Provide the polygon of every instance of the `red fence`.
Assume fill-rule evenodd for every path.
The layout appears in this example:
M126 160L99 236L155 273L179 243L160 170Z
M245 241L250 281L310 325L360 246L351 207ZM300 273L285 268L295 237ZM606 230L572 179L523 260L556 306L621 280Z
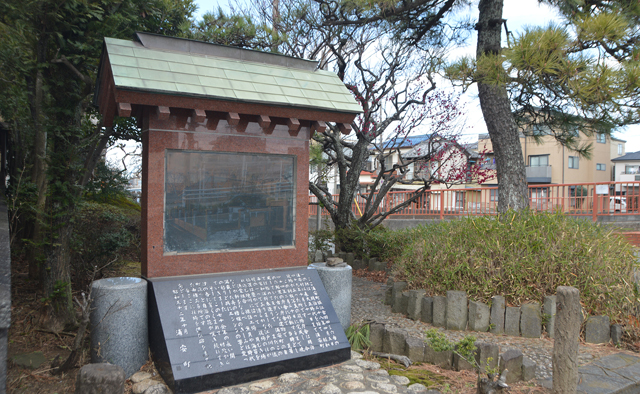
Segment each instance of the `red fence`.
M562 211L569 215L582 216L590 216L595 222L599 216L640 215L640 182L608 182L604 183L537 185L529 185L529 198L531 210L540 211ZM476 188L430 190L406 207L392 214L391 217L438 218L442 219L447 216L490 215L496 214L498 199L497 186ZM376 212L386 212L415 195L413 191L393 191L386 195ZM361 216L366 204L366 196L357 196L352 203L352 210L356 216ZM310 195L309 215L314 217L317 213L317 198ZM334 199L338 200L338 195L334 195ZM327 215L326 209L321 213Z

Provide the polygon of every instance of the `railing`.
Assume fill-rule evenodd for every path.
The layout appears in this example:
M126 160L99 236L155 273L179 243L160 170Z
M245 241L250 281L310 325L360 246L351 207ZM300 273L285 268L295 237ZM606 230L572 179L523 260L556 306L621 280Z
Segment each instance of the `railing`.
M640 214L640 182L605 182L605 183L529 185L529 201L531 209L537 211L561 211L569 215L580 216L590 216L595 222L599 216L624 216ZM427 191L408 206L390 215L390 217L435 218L442 219L446 216L491 215L497 214L498 194L497 187L482 187L478 188L470 188L435 190ZM385 212L416 195L411 191L391 191L384 198L375 213ZM365 209L367 196L357 196L352 203L352 210L357 217L361 216ZM309 215L316 216L318 207L316 196L310 196ZM327 210L322 210L321 214L328 215ZM338 195L333 195L334 200L338 200Z

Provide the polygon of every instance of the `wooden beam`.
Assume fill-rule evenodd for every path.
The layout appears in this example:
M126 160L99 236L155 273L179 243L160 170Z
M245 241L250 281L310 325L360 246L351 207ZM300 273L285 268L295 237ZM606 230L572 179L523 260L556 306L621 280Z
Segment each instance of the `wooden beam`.
M350 134L350 133L352 130L351 124L345 123L339 123L338 126L339 129L342 134L346 135Z
M158 106L157 109L157 115L159 120L168 120L170 115L170 108L165 106Z
M118 103L118 116L123 117L130 117L131 115L132 110L131 105L130 103Z
M287 123L288 129L290 136L297 136L301 127L301 125L298 119L296 118L288 118Z
M311 124L311 133L318 132L322 133L323 132L326 130L326 123L323 121L313 121Z
M236 126L239 124L240 120L239 114L234 112L228 112L226 116L226 120L229 125L232 126Z
M200 109L193 109L191 114L191 118L192 122L200 123L204 122L206 118L206 114L204 110Z

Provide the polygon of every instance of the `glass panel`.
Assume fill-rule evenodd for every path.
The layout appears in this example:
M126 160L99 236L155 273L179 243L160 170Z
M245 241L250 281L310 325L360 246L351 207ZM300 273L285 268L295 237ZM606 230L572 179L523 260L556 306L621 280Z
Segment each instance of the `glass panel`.
M294 245L295 169L295 156L166 150L165 192L164 252L203 252L227 249L262 248Z

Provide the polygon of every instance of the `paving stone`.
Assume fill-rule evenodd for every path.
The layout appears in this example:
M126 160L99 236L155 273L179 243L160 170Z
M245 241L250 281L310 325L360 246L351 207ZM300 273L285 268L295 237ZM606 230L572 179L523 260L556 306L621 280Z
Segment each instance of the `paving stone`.
M383 341L385 329L385 325L380 323L371 323L370 326L370 343L371 341L370 350L380 352L383 350Z
M546 323L545 324L545 329L549 338L554 338L554 331L556 316L556 307L557 299L555 295L550 296L545 296L543 300L543 319Z
M476 361L479 367L481 372L485 371L487 366L492 369L498 368L499 356L499 347L497 344L485 342L476 342L475 345L477 349L475 355Z
M415 320L420 320L421 315L422 301L426 290L409 290L409 298L407 308L407 314L410 319Z
M144 391L143 394L172 394L168 387L161 383L151 386Z
M364 385L364 383L357 381L349 381L351 382L346 382L342 384L342 387L348 390L358 390L363 389L367 386Z
M484 332L488 331L489 327L490 317L490 310L489 306L483 303L474 301L469 301L468 330L473 331Z
M130 377L129 380L133 383L138 383L144 380L152 378L152 377L151 373L139 371L141 372L137 372Z
M491 300L490 321L490 331L494 334L503 334L505 325L504 321L505 317L505 301L504 297L500 296L493 296Z
M132 386L132 390L133 394L143 394L148 389L153 386L157 385L160 382L153 380L145 380L135 384Z
M387 383L377 383L377 382L372 384L372 387L387 393L396 393L397 389L396 385Z
M385 376L389 376L389 372L383 369L378 369L370 372L376 375Z
M302 380L301 376L296 373L287 373L280 375L277 379L278 383L286 385L293 384L298 382Z
M520 326L521 336L528 338L540 338L541 334L541 322L540 303L526 303L521 306L521 315Z
M392 375L394 376L391 376L392 381L396 383L397 384L405 386L409 384L410 382L409 378L408 378L404 376L396 375Z
M376 370L380 368L380 364L379 363L365 360L356 360L355 363L359 366L366 370Z
M603 343L608 343L610 339L610 332L609 316L590 316L586 322L585 333L585 341L588 343L592 343L596 344Z
M425 344L425 354L424 358L425 362L438 366L443 369L451 370L453 363L453 352L449 350L449 351L436 352L428 345L430 344Z
M409 392L414 393L422 393L427 391L427 387L419 383L416 383L411 385L407 388Z
M251 384L250 383L249 389L253 391L261 391L266 390L272 387L274 383L272 380L263 380L261 381L255 382Z
M363 370L364 369L356 365L352 365L348 364L349 365L343 365L339 368L342 370L348 371L354 373L361 373Z
M366 380L373 382L382 383L389 383L390 381L391 380L387 377L379 375L373 374L371 374L366 376Z
M520 307L506 307L505 314L505 334L512 336L520 336L520 316L521 312Z
M346 380L354 381L355 380L359 381L364 380L364 375L361 373L346 373L341 376Z
M423 322L431 324L433 320L433 297L423 297L421 303L422 301L421 312L421 316L420 318Z
M37 352L25 353L16 355L11 358L12 361L15 365L23 368L36 369L38 368L47 361L45 357L41 351L35 351Z
M98 364L87 364L80 368L76 378L75 394L82 394L105 393L114 394L120 394L124 393L126 376L124 370L120 367L116 365L105 363ZM157 381L147 380L144 382L151 382L151 385L157 384ZM143 389L140 393L144 391Z
M461 331L465 330L467 326L467 316L468 312L467 305L467 297L466 292L462 291L447 291L446 327L448 330Z
M320 393L323 394L341 394L342 392L342 390L337 386L331 383L330 383L320 390Z
M525 381L529 381L535 379L536 364L534 361L527 357L523 357L522 364L522 380Z
M359 352L351 350L351 359L359 359L363 358L362 354L359 353Z
M388 353L399 355L405 355L405 340L406 332L400 328L394 327L386 327L385 333L383 341L383 352Z
M522 362L523 356L522 352L518 349L511 349L507 351L500 355L500 359L499 370L501 374L506 368L508 371L506 379L506 383L513 383L522 380Z
M312 390L317 388L320 386L322 386L322 383L316 380L309 380L305 382L300 386L300 387L305 390Z
M219 394L249 394L249 390L245 387L241 386L235 386L233 387L226 387L222 389L217 393ZM287 392L290 392L291 388L281 388L281 391L285 391L290 390ZM271 390L272 393L275 390Z
M611 334L610 332L611 339L614 345L617 345L621 343L623 333L622 326L618 324L614 324L612 325L611 326Z
M415 337L411 337L407 336L406 341L405 348L407 357L413 362L424 362L424 352L425 344L423 340L419 338Z

